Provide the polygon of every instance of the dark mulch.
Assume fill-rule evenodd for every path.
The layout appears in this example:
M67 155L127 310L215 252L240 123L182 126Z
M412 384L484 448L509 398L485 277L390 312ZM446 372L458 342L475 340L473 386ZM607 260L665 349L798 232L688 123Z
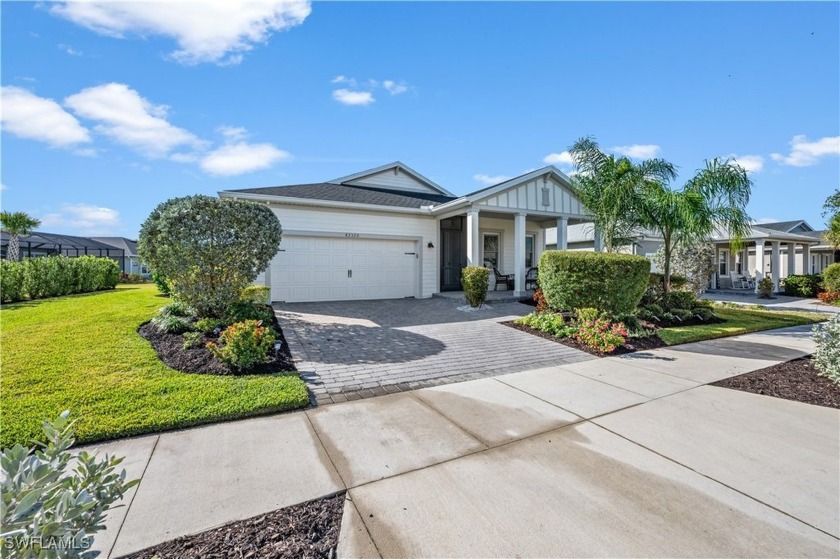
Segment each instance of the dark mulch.
M658 336L654 335L642 338L630 338L624 345L620 346L610 353L604 353L580 343L573 338L563 337L558 337L526 325L516 324L513 320L500 323L505 325L585 352L598 357L604 357L624 354L662 347L666 345Z
M804 357L713 383L712 385L801 402L840 409L840 388L827 378L818 375L810 356Z
M169 367L182 372L189 373L225 375L248 374L269 374L292 371L296 370L292 356L276 316L274 316L274 329L277 334L276 339L283 342L279 349L271 351L266 362L243 372L232 369L227 365L216 358L212 354L203 344L200 348L184 349L182 335L165 333L160 331L149 322L142 324L138 329L138 333L144 338L149 341L160 359ZM218 337L205 334L204 341L217 341Z
M344 493L292 506L248 519L230 523L215 529L169 541L126 556L131 559L204 559L251 558L255 559L334 558L339 535L344 502Z

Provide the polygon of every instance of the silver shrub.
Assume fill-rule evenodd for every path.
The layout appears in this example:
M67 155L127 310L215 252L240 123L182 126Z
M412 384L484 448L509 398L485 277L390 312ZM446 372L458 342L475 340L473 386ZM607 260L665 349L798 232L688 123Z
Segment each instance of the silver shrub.
M824 323L816 325L813 330L813 339L816 345L816 350L813 356L815 365L818 370L819 374L828 378L836 384L840 384L840 314L835 314L830 320Z
M125 470L118 471L117 467L124 459L106 455L100 460L96 454L82 452L75 456L69 449L74 442L74 422L69 421L69 412L65 411L54 422L45 422L43 428L47 443L28 448L19 444L3 450L0 460L2 467L0 510L0 556L20 558L94 558L100 553L91 549L95 533L104 529L105 514L137 481L127 481Z

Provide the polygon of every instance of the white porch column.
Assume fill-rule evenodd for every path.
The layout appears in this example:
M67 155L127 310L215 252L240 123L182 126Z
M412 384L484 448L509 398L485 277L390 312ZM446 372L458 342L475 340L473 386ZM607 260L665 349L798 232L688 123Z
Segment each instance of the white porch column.
M781 277L780 270L781 266L780 253L780 241L771 241L771 278L774 285L773 292L778 292Z
M475 266L483 265L480 261L480 249L479 226L479 211L476 209L470 209L467 213L466 223L467 233L467 257L468 265Z
M758 284L765 275L764 270L765 266L764 249L764 241L755 241L755 268L754 272L755 278L755 291L758 292Z
M567 250L568 246L568 218L562 217L557 219L557 241L556 246L557 250Z
M810 250L810 245L803 243L802 258L802 270L804 275L808 275L812 273L811 264L810 259L811 261Z
M795 268L796 244L791 242L787 244L787 276L795 275Z
M719 247L715 244L715 249L713 257L714 263L713 261L714 270L711 275L710 281L711 289L718 289L719 255Z
M515 276L514 287L514 296L525 296L525 291L524 287L526 270L525 265L526 231L526 214L520 213L515 215L514 222L514 262L515 266L514 271Z

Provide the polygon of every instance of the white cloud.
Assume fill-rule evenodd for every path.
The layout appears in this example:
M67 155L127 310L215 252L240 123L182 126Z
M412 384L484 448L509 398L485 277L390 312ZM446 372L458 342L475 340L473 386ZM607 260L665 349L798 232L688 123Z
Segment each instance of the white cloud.
M2 183L0 183L0 191L4 191L8 189L8 186L6 184Z
M332 95L335 100L346 105L367 105L374 102L375 100L372 93L368 91L354 91L342 88L340 89L334 90Z
M476 174L472 177L477 181L480 182L487 186L494 185L505 181L510 179L512 177L504 175L498 175L492 176L485 174Z
M832 137L824 137L816 141L810 142L805 135L795 135L790 143L791 147L791 151L789 155L785 155L777 153L770 154L772 159L784 165L801 167L814 165L818 163L821 158L831 156L836 156L840 155L840 136Z
M98 33L117 38L132 36L160 35L174 38L179 48L170 54L172 59L185 64L212 62L222 64L234 64L241 61L243 52L251 51L255 45L267 42L274 32L282 31L301 24L310 14L311 6L308 0L265 0L258 2L232 2L228 0L212 0L173 2L120 2L95 0L86 2L60 2L49 8L52 13Z
M546 164L555 165L574 165L574 161L569 151L564 151L557 153L551 153L544 157L543 160Z
M633 144L635 145L616 146L610 149L613 151L621 155L637 159L647 159L655 157L660 150L660 146L651 144Z
M382 83L383 87L392 95L398 95L407 92L409 88L407 83L403 82L396 82L392 80L384 80Z
M58 47L61 50L72 56L80 57L84 55L83 51L76 49L69 45L63 44L59 44Z
M764 157L757 155L743 155L741 156L733 154L729 157L733 158L734 162L745 170L749 174L758 173L763 169L764 163Z
M216 129L220 134L224 136L227 140L232 141L241 141L248 137L247 129L243 127L225 126L221 126Z
M41 218L41 226L45 229L56 229L62 232L73 232L87 235L100 234L106 235L114 233L121 225L118 211L109 208L82 203L62 204L58 212L45 214Z
M210 174L220 176L232 176L269 168L277 162L290 159L291 155L287 152L277 148L271 144L266 143L258 144L250 144L239 142L222 146L212 151L202 158L200 165L203 170Z
M170 124L166 119L168 108L164 105L154 105L125 84L111 83L89 88L65 99L65 104L71 108L77 115L97 122L94 130L136 150L149 157L163 157L176 147L185 145L200 146L202 142L190 132Z
M40 97L23 88L5 85L1 90L2 94L2 122L3 130L19 137L41 141L53 147L69 147L91 142L89 131L79 123L75 117L68 113L54 100Z

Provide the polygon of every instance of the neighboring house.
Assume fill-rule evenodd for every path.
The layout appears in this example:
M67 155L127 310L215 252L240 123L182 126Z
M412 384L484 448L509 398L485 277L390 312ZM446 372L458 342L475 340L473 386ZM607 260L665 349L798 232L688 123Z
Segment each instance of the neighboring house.
M84 237L36 231L29 235L18 235L20 258L37 257L56 255L64 255L70 257L89 255L100 257L109 257L121 262L124 255L124 249ZM10 236L3 231L0 235L0 251L5 259Z
M121 271L130 274L137 274L147 278L152 277L149 268L145 265L137 254L137 241L122 237L91 237L92 240L124 250L124 255L120 261Z
M266 202L279 218L284 232L279 252L257 281L271 287L271 300L291 302L414 297L424 298L441 291L461 291L461 269L468 264L493 266L503 273L516 275L514 294L524 297L526 269L536 265L546 243L546 229L560 227L562 248L568 225L591 221L571 189L568 177L551 165L463 196L457 196L402 163L396 162L322 183L220 191L220 197Z
M620 247L618 252L645 256L652 260L654 255L664 242L658 234L641 228L633 234L630 244ZM586 250L591 251L595 250L596 234L594 226L591 222L568 226L568 250ZM556 229L546 229L546 249L556 249ZM651 266L655 268L653 261Z
M835 251L822 240L823 231L816 231L804 220L753 224L744 239L740 250L732 251L730 247L730 238L724 233L719 233L714 236L717 252L717 269L712 286L731 287L731 275L747 274L754 277L770 277L774 283L777 290L787 276L797 274L814 274L822 272L829 264L840 261L840 252Z
M62 255L70 257L76 257L87 255L112 258L119 264L121 272L149 277L149 271L136 254L136 241L121 237L84 237L43 232L38 231L31 234L19 236L20 258L42 257L53 255ZM3 231L0 238L0 254L5 258L10 235Z

